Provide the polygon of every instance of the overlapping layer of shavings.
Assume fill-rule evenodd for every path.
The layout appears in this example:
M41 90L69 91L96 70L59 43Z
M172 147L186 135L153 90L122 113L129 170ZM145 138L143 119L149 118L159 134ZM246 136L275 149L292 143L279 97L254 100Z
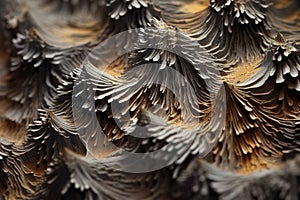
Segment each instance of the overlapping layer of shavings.
M0 199L202 199L296 199L300 197L300 67L300 28L298 16L300 5L296 0L290 2L263 0L212 0L208 1L152 0L2 0L0 4L0 149ZM122 149L141 153L159 151L172 162L169 166L152 172L130 173L108 167L104 164L117 163ZM85 74L82 65L87 58L108 59L109 66L86 66L91 73ZM135 34L136 38L117 36L120 32L148 26ZM112 37L117 37L117 42L97 51L97 45ZM135 163L126 163L132 168L147 162L142 158ZM119 56L118 48L135 49ZM146 138L133 137L146 131L151 134ZM170 69L177 71L180 77L170 73ZM99 127L103 130L105 137L98 132ZM156 48L149 48L155 40ZM74 96L81 99L74 104ZM174 90L180 91L175 96ZM176 52L168 51L176 48Z

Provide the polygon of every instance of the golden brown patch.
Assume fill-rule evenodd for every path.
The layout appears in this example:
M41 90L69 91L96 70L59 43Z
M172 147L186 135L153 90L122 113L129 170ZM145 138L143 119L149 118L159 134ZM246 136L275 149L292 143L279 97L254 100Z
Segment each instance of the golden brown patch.
M253 75L259 71L259 65L262 59L261 57L250 62L241 63L231 68L231 73L224 77L224 81L229 83L235 85L238 83L241 83L246 81L252 77Z
M281 15L280 18L281 19L286 22L292 23L296 23L299 25L300 14L300 10L295 8L300 5L299 4L298 2L298 6L295 2L295 0L279 0L274 3L274 7L279 10L280 13L283 9L284 10L284 14Z
M274 3L274 7L278 9L284 8L289 6L292 2L291 0L278 0Z
M25 124L21 124L11 121L7 119L0 119L0 138L4 138L9 141L17 143L17 144L21 144L24 140L25 139L26 129Z
M250 173L262 171L268 169L277 169L281 166L280 165L275 159L273 160L269 159L271 158L266 159L263 155L259 155L261 154L260 149L254 149L252 153L251 154L243 155L242 160L242 165L240 169L239 168L238 173L245 175L252 174Z
M35 1L27 1L28 12L30 13L30 16L36 25L35 27L37 35L42 38L42 40L51 45L56 47L60 47L65 48L70 47L77 46L91 42L96 41L100 31L103 25L97 18L93 18L92 15L86 14L69 15L61 13L58 14L53 12L50 7L40 5L40 4Z
M208 8L209 4L209 0L194 0L194 1L186 3L185 3L181 9L181 11L189 13L196 13L201 11L207 8Z
M126 69L128 66L128 64L126 56L121 56L123 57L120 57L114 61L107 67L104 69L106 73L111 74L109 75L116 77L120 77L124 72L125 74Z

